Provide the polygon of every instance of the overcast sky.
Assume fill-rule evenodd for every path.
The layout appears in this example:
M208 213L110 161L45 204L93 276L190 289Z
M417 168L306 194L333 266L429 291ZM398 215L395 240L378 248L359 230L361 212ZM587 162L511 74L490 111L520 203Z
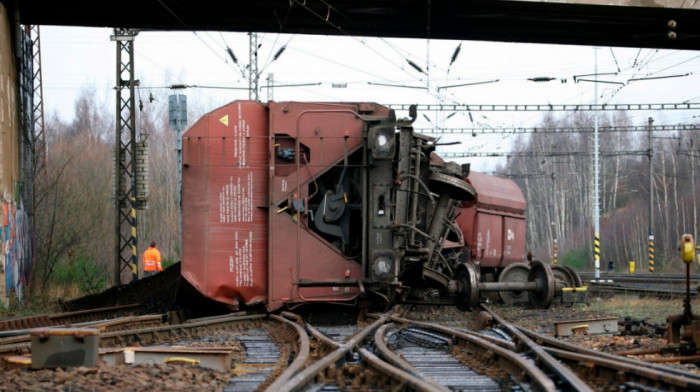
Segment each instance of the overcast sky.
M581 75L594 74L597 65L600 80L616 83L598 83L598 103L700 103L700 52L668 50L503 43L470 41L420 40L266 34L260 34L258 57L261 86L265 86L267 77L272 73L276 84L321 84L316 85L274 88L274 100L327 101L371 101L383 104L434 104L438 103L477 104L590 104L596 101L595 83L574 81ZM200 87L177 92L188 94L188 103L197 102L202 113L234 100L248 98L248 90L223 88L247 88L248 83L243 74L249 62L249 35L240 33L200 32L140 32L135 41L135 73L141 84L140 95L145 99L152 92L171 91L163 88L176 83ZM67 121L72 120L75 100L84 88L94 88L104 104L114 108L116 71L116 44L110 40L111 29L77 28L41 26L42 74L46 115L55 113ZM480 112L469 118L467 113L459 113L445 120L449 113L421 113L415 127L429 127L436 124L446 127L529 127L537 125L543 114L538 112ZM643 125L649 116L653 116L657 124L699 122L698 111L630 112L634 125ZM508 149L509 137L471 139L467 151ZM550 82L534 82L527 79L540 77L553 78ZM268 99L268 89L263 88L260 97L263 102ZM236 65L227 53L229 47L239 61ZM482 82L492 82L460 87L447 86ZM411 86L416 88L380 86L380 84ZM637 81L628 80L651 77L656 79ZM272 58L284 47L277 60ZM451 65L457 47L460 51Z

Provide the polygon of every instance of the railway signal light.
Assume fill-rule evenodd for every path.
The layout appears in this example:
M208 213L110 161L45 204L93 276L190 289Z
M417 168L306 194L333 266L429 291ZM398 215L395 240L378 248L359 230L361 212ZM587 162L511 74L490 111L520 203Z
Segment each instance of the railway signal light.
M693 237L689 234L683 234L681 242L679 249L680 249L683 262L688 264L695 261L695 246Z

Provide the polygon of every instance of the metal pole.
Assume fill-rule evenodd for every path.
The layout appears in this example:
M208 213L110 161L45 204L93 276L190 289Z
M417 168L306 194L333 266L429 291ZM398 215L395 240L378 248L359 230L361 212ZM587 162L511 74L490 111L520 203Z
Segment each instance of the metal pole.
M115 221L114 232L114 273L113 280L114 286L121 286L121 274L122 264L120 251L121 237L121 221L122 183L123 182L121 157L122 151L121 128L121 119L120 115L121 109L121 54L122 54L119 42L117 42L116 49L116 84L117 88L116 91L117 95L116 102L116 127L115 134L116 138L115 143L115 158L114 181L115 185L114 194ZM114 29L115 37L117 34L118 30Z
M596 109L594 112L594 252L595 278L600 278L600 241L599 210L599 146L598 123L598 111L597 107L598 101L597 76L597 52L598 48L595 48L595 79L594 83L595 105Z
M686 296L684 302L684 315L686 318L686 322L690 323L692 319L692 312L690 298L690 263L684 263L686 268Z
M135 200L136 129L135 106L135 88L139 83L134 77L134 40L138 30L117 28L111 37L117 44L117 73L116 88L117 100L116 105L115 174L115 267L114 282L116 286L121 285L121 273L123 269L131 267L132 271L132 280L138 280L138 265Z
M186 95L177 94L169 95L169 121L170 125L176 133L177 141L177 156L178 190L177 194L178 214L178 236L179 258L183 254L182 229L182 149L183 145L182 140L182 135L184 127L187 123L187 99Z
M555 222L552 222L553 243L553 264L557 264L558 262L558 239L556 230L556 226Z
M257 58L258 48L258 44L257 33L251 32L249 36L249 99L259 101L259 96L258 94L259 90L258 85L259 79Z
M131 253L132 281L137 281L139 268L138 259L137 215L135 204L136 180L135 176L136 154L136 136L135 89L136 83L134 69L134 40L128 42L130 79L129 80L129 92L130 96L129 103L130 112L129 123L130 132L129 153L129 173L131 181L129 194L129 198L131 209Z
M695 156L692 150L689 154L691 170L691 183L693 188L692 192L693 198L693 211L692 230L693 238L697 238L697 196L695 190ZM691 151L693 146L693 139L690 140L691 146Z
M182 128L180 114L180 108L178 105L177 124L177 147L178 169L178 240L178 244L180 260L182 260L182 254L183 250L182 247L183 244L182 239Z
M274 76L273 72L268 74L267 83L267 97L268 101L273 101L274 99L274 94L273 90L274 84Z
M648 260L649 263L648 268L650 273L655 273L654 256L654 219L653 204L654 196L653 161L654 152L653 145L653 118L649 117L648 119L649 129L648 135L649 143L649 215L649 224L648 245L649 249Z
M552 161L552 172L551 176L552 182L553 209L553 219L558 220L557 209L557 198L556 179L554 171L555 169L554 165L554 161ZM552 222L553 249L553 256L552 261L554 264L558 264L557 243L557 239L556 226L555 222Z

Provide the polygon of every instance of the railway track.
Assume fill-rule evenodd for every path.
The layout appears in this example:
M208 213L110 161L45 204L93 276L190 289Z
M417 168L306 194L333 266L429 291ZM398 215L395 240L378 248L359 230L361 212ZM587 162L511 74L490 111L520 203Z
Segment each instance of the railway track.
M645 273L637 274L615 273L607 273L601 274L600 278L595 278L595 274L592 272L579 272L581 279L586 282L589 282L593 280L611 280L616 282L627 283L678 284L685 284L686 277L686 273L659 273L649 274ZM691 283L700 281L700 274L691 274L690 277Z
M684 298L686 295L686 275L670 273L662 274L604 274L599 278L595 278L593 273L580 273L581 277L589 292L594 294L611 296L618 295L633 295L643 297L670 298ZM690 276L690 293L691 297L698 297L697 287L700 282L700 275L695 274Z
M649 297L670 299L673 298L685 298L687 293L685 289L671 288L667 286L662 287L658 285L644 287L641 282L637 285L625 284L620 284L605 282L588 282L588 291L593 294L613 296L618 295L633 295L641 297ZM698 292L692 287L689 295L693 298L698 297Z
M16 318L0 321L0 336L6 336L1 331L13 331L34 328L58 326L88 322L116 317L124 315L130 315L142 308L140 304L125 305L108 307L87 310L61 313L57 314L31 316Z
M700 376L669 367L587 349L524 329L507 322L485 305L481 305L490 320L489 327L478 331L464 330L405 318L405 308L398 308L382 314L369 314L354 324L313 325L294 313L284 312L280 315L248 315L240 313L169 323L166 315L141 316L104 321L91 325L104 331L99 335L102 348L166 346L171 354L178 353L183 357L195 357L193 346L212 344L219 350L237 354L222 371L225 391L267 390L271 391L322 390L382 390L397 389L442 391L455 390L498 390L581 391L649 389L676 390L700 390ZM29 354L31 346L24 333L0 340L0 355Z
M675 390L679 391L694 390L700 390L700 375L695 374L668 367L584 348L516 326L506 322L484 304L480 306L491 315L498 325L506 329L514 338L516 345L528 344L533 351L544 352L561 363L565 363L571 371L575 371L583 379L587 380L589 387L598 390L606 390L613 387L617 390Z

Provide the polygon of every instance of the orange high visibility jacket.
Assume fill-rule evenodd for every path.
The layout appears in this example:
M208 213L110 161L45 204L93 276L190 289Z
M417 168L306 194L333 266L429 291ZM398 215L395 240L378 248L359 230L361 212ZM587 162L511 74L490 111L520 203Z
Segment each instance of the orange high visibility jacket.
M154 270L162 271L161 259L161 255L159 251L154 247L150 247L145 251L143 259L144 267L144 271L156 271Z

